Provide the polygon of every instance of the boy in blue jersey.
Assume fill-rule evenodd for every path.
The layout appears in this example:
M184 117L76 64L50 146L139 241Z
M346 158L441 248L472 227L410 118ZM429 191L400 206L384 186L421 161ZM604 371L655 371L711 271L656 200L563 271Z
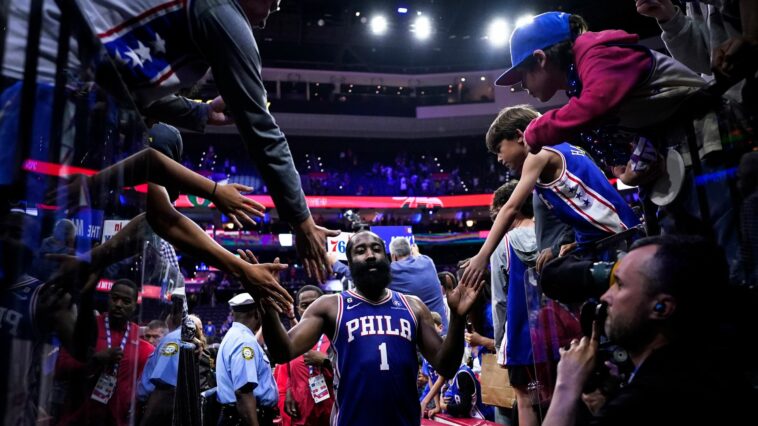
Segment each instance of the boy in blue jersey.
M340 426L355 425L367 426L378 425L419 425L421 420L416 383L418 368L416 347L440 374L452 377L457 370L463 351L464 318L475 302L483 283L460 285L448 293L447 298L451 313L448 334L444 340L437 332L429 309L416 297L403 295L387 289L391 279L390 267L383 240L374 233L366 231L355 234L349 241L346 249L350 271L357 289L319 298L306 310L299 324L287 332L282 325L275 307L269 303L264 307L263 334L274 362L283 363L309 350L323 333L331 339L334 352L334 381L336 400L332 415L333 424ZM314 380L312 387L324 386Z
M460 281L466 283L479 282L487 267L489 258L512 225L521 206L535 190L542 202L550 208L560 220L571 225L574 229L577 243L580 249L596 241L638 225L639 219L589 156L580 148L564 142L549 149L544 149L536 154L531 154L524 138L524 131L529 123L541 115L527 104L503 109L488 130L486 141L488 149L497 156L499 162L520 176L519 183L508 201L499 211L487 239L479 252L464 265L466 269Z

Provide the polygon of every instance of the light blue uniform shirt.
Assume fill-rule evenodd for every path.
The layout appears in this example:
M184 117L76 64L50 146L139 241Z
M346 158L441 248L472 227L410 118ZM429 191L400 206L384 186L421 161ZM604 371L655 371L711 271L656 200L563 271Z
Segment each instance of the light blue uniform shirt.
M259 344L253 332L246 326L238 322L234 322L220 344L216 364L217 396L220 403L225 404L236 403L235 391L250 383L253 387L257 405L261 407L275 407L278 402L278 391L267 356Z
M181 326L175 330L170 332L161 339L153 352L148 359L142 373L137 391L138 399L145 401L154 390L156 385L165 385L176 387L179 363L179 358L180 348L182 344L181 339Z

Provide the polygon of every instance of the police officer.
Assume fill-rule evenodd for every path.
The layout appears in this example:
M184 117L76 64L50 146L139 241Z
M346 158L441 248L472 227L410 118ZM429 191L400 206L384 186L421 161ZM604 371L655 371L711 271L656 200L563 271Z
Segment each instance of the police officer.
M167 321L169 327L174 329L158 341L155 349L148 359L139 382L137 390L137 398L145 404L144 413L140 423L144 425L161 424L170 424L173 418L174 398L180 362L180 349L187 344L182 341L181 317L186 288L180 287L172 292L172 313Z
M228 301L233 312L234 322L220 344L217 360L217 396L222 408L218 424L223 426L240 425L271 425L278 414L278 391L267 356L257 341L254 332L260 325L260 317L258 306L248 293L241 293Z

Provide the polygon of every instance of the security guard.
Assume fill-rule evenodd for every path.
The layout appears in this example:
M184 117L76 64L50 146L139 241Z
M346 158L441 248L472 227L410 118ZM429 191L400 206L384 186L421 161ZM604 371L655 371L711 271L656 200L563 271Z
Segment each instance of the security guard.
M241 293L228 301L233 312L234 322L222 341L218 350L216 375L217 379L217 396L222 408L218 424L225 426L250 425L272 425L274 420L278 415L278 391L267 356L257 341L254 331L260 326L260 314L253 298L247 293Z
M142 424L150 424L171 423L173 411L173 403L174 391L176 387L179 364L179 353L183 343L181 339L181 326L172 331L162 338L149 358L143 371L137 390L137 398L146 404Z
M158 343L155 349L148 359L139 382L137 390L137 396L140 401L145 404L141 424L145 425L160 424L170 424L173 419L174 398L179 369L181 348L188 343L182 342L182 334L181 319L186 295L184 286L173 290L171 297L172 303L172 313L166 322L173 330L164 336Z

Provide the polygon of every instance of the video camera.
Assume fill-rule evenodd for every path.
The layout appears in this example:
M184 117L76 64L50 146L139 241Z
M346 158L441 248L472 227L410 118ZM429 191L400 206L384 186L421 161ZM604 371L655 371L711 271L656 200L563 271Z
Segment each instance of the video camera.
M604 326L607 316L607 304L596 299L590 299L582 305L580 313L580 323L583 335L590 337L592 333L593 324L597 324L600 340L594 370L584 385L583 393L590 393L598 389L606 395L612 392L628 380L630 375L634 368L628 353L625 349L609 341L604 333ZM611 363L612 367L608 367L607 363ZM613 375L609 369L615 370Z
M598 348L596 366L583 388L583 393L589 393L599 389L605 394L609 394L621 384L627 381L634 368L627 351L608 339L604 332L608 306L598 299L614 284L613 272L619 261L626 253L622 251L618 251L613 261L597 261L590 259L584 259L575 255L567 255L554 260L545 265L540 276L540 285L544 294L550 298L566 304L582 304L580 312L580 322L582 334L588 337L592 335L593 324L597 324L600 342ZM615 370L612 375L610 370Z
M544 266L540 275L540 286L547 297L567 304L580 303L593 298L597 299L612 285L612 272L617 262L585 260L574 255L568 255L555 259Z

